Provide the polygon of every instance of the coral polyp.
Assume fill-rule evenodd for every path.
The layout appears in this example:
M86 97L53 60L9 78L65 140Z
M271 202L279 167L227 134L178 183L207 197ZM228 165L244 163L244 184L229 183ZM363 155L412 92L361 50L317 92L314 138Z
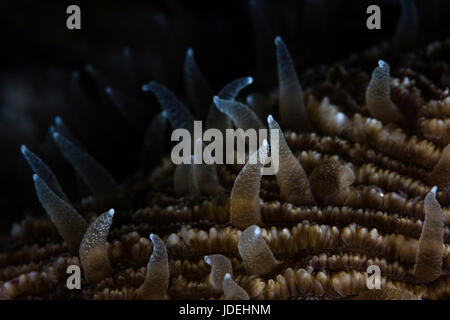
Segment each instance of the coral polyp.
M259 80L244 75L215 92L195 61L193 48L187 49L184 66L187 101L156 80L142 85L142 93L156 99L160 108L148 125L146 144L158 165L153 169L144 168L121 184L96 160L58 116L49 131L49 142L74 171L88 194L80 201L71 201L71 195L64 191L51 167L39 153L22 146L21 151L29 166L37 198L48 216L29 216L13 225L7 246L0 254L0 299L374 299L443 299L450 297L450 199L449 142L450 93L447 86L450 73L446 56L450 55L450 40L432 43L401 55L382 45L327 66L297 74L288 45L278 36L272 41L277 73L275 90L264 91L253 85ZM196 163L194 156L186 156L186 162L176 165L164 151L164 145L171 142L166 129L183 129L194 133L194 120L204 120L206 128L224 132L228 129L264 129L280 141L276 148L269 137L260 140L256 152L245 154L245 164ZM87 72L131 123L140 122L123 106L131 103L90 66ZM76 265L82 270L81 289L71 290L66 286L67 266ZM266 160L275 152L279 152L279 168L275 175L262 175ZM369 289L367 268L376 265L380 270L380 288ZM213 141L192 140L189 145L202 151ZM397 30L395 46L407 46L401 40L401 25Z

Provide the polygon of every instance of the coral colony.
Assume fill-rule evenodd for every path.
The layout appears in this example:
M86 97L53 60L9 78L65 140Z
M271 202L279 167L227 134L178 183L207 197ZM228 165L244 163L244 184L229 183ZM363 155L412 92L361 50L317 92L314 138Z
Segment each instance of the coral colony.
M194 60L193 49L188 49L185 62L185 77L190 101L201 101L207 92L208 110L193 113L166 86L154 81L142 86L143 91L156 97L162 110L154 117L149 128L154 145L167 143L171 140L161 133L168 124L172 130L183 129L185 146L176 150L180 157L176 165L167 154L147 177L122 186L85 149L59 117L49 130L55 146L91 192L81 203L72 203L49 166L35 153L22 145L21 152L31 168L37 198L48 217L28 217L13 226L10 237L21 245L0 255L0 297L7 299L44 298L105 299L442 299L450 296L450 230L450 171L450 97L447 89L450 70L445 59L450 53L450 41L435 42L407 53L390 67L389 56L403 34L397 34L390 42L335 64L323 71L324 81L303 89L287 46L279 35L274 40L279 85L275 92L252 92L252 78L246 76L229 82L218 92L203 91L207 82ZM254 146L250 153L246 147L226 149L225 155L230 161L196 161L196 154L209 155L208 159L225 150L224 144L215 144L229 129L241 129L239 136ZM380 270L380 289L368 289L366 269L376 265ZM82 270L82 278L77 290L68 290L68 267ZM194 136L194 120L200 121L215 134ZM371 75L355 67L361 60L375 61ZM270 174L264 174L265 164L276 155L278 168ZM252 130L266 132L266 136L250 139ZM105 88L107 95L113 95L113 88ZM239 93L245 88L249 93L246 97Z

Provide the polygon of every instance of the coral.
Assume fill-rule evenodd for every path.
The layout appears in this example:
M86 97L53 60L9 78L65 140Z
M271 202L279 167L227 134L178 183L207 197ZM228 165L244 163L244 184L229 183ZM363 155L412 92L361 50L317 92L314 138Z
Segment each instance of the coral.
M244 154L246 164L197 164L193 156L176 166L164 155L156 169L140 174L121 185L88 153L58 117L50 130L53 141L91 193L80 202L71 203L48 164L23 146L21 151L32 169L36 195L49 217L29 217L12 227L8 249L0 254L0 298L177 299L439 299L449 297L450 239L450 221L447 165L449 136L446 129L450 107L447 86L450 70L444 58L449 52L449 41L430 44L392 62L392 70L381 60L373 72L354 67L361 61L370 61L372 69L386 51L382 47L327 67L316 82L302 88L290 54L280 37L275 38L278 67L278 89L273 93L249 92L246 98L238 96L243 89L252 91L252 77L240 78L231 82L215 95L195 61L192 49L188 49L185 60L185 75L188 98L196 107L193 112L169 89L154 81L141 87L155 95L162 109L149 124L147 147L161 153L166 121L173 129L184 128L192 133L194 119L205 118L209 128L264 129L266 115L270 135L279 135L280 169L275 176L263 176L261 170L274 147L271 139L261 141L255 153ZM69 265L81 266L83 271L82 289L71 291L65 287L66 270ZM367 290L367 266L378 265L381 271L381 289ZM88 71L104 88L104 93L118 103L124 102L91 66ZM195 139L193 146L203 151L210 143ZM107 205L114 208L102 213Z

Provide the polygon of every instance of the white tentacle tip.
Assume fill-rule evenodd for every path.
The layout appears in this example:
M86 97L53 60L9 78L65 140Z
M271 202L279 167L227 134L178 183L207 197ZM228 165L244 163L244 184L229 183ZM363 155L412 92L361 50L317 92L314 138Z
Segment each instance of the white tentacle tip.
M277 45L281 43L282 42L282 38L280 36L276 36L274 40L274 43Z
M253 77L247 77L247 84L252 84L254 80Z
M106 94L111 95L112 93L112 88L110 87L106 87L105 90Z
M217 105L220 99L218 96L214 96L213 98L213 102Z
M267 121L269 124L269 125L273 123L274 121L274 119L272 115L268 115L267 120Z
M211 265L212 262L209 256L205 256L204 259L205 262L209 265Z
M25 154L28 150L26 146L25 145L21 145L20 149L22 154L25 155Z
M231 278L231 277L230 273L226 273L224 277L225 280L230 280Z
M115 213L115 210L114 209L110 209L108 212L108 215L111 217L113 217Z
M37 174L33 174L33 180L36 182L39 178Z
M254 230L254 234L257 238L258 237L261 235L261 228L258 226L256 226Z
M60 138L60 134L58 132L54 131L52 134L52 136L54 140L58 140Z
M193 47L192 49L191 47L187 49L187 55L191 57L194 55Z
M150 90L149 88L149 84L145 84L141 86L141 90L146 92Z
M62 124L62 118L60 116L56 116L54 120L55 124L60 125Z
M431 190L430 189L430 193L431 193L435 195L436 195L437 190L437 186L433 186Z
M388 65L385 61L380 59L378 62L379 67L382 68L383 68Z

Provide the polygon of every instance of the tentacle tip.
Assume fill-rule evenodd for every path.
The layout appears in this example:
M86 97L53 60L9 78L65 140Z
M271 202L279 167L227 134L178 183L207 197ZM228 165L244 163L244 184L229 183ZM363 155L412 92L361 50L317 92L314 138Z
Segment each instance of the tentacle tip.
M264 139L263 143L262 144L264 148L268 148L269 146L267 139Z
M435 195L436 195L437 190L437 186L433 186L431 190L430 189L430 193L431 193Z
M274 120L273 116L270 114L269 114L267 118L267 123L268 121L269 125L273 124Z
M141 90L144 91L152 91L154 92L156 88L157 84L157 82L155 81L150 81L150 82L141 86Z
M111 87L107 87L106 86L105 91L108 95L111 95L112 93L112 88Z
M259 226L255 226L254 230L254 234L257 238L258 237L261 235L261 228Z
M60 125L64 122L62 122L62 118L60 116L56 116L54 120L54 121L56 125Z
M213 98L213 102L217 105L219 102L220 98L218 96L214 96Z
M251 77L247 77L247 84L252 84L254 80L253 77L249 76Z
M281 44L283 41L281 37L280 36L276 36L274 40L275 45L277 45L277 46Z
M194 53L192 46L191 48L190 46L187 50L187 56L192 57L193 57Z
M115 213L115 210L114 209L110 209L108 212L108 215L111 217L113 217Z
M205 262L209 265L211 265L212 262L209 256L205 256L204 259Z
M39 178L40 177L36 174L33 174L33 177L32 175L34 182L37 182Z
M384 67L388 66L387 62L384 62L386 61L380 59L378 62L378 66L381 68L385 68Z
M55 141L59 139L60 138L60 134L56 131L53 129L52 136Z
M152 233L149 235L150 240L153 242L155 238L156 235Z
M90 64L86 64L84 68L86 72L90 73L94 72L94 67Z
M230 280L231 278L231 277L230 273L226 273L224 277L225 280Z
M21 145L20 149L22 154L25 155L28 150L26 146L25 145Z

